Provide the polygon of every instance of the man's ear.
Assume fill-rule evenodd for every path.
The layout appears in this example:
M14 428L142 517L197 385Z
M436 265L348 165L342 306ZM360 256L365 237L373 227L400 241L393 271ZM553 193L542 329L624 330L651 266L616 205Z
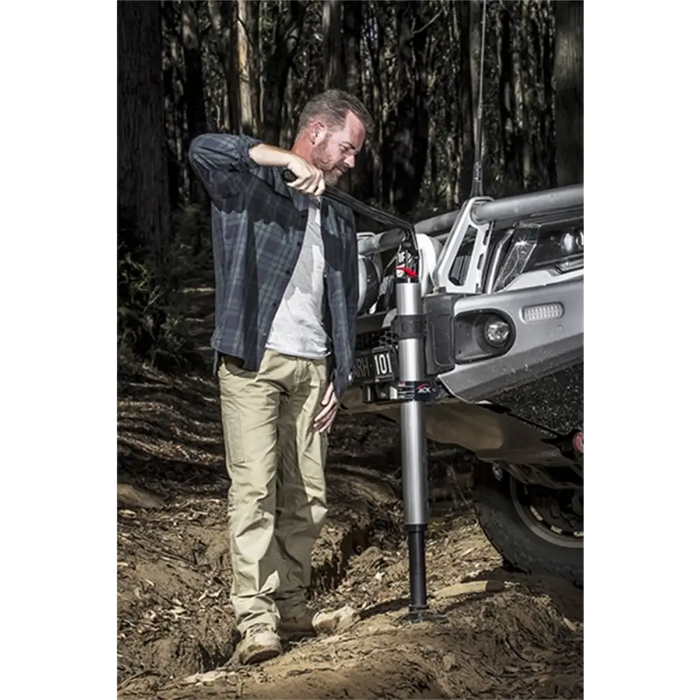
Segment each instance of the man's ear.
M318 143L322 141L326 134L326 127L324 123L318 120L312 123L309 127L309 137L312 145L316 145Z

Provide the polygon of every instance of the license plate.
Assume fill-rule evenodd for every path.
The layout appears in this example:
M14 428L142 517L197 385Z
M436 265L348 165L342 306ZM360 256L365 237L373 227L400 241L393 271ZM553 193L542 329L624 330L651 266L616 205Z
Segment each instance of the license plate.
M374 350L368 353L364 353L356 357L354 369L354 381L364 383L371 383L385 381L389 381L395 379L395 365L392 350Z

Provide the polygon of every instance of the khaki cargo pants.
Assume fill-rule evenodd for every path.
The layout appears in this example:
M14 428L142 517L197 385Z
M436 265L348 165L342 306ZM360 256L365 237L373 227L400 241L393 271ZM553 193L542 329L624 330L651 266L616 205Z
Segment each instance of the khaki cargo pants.
M306 590L310 583L312 549L324 523L327 511L324 469L328 438L313 429L313 419L319 410L327 379L327 362L293 357L266 350L258 373L243 370L236 358L224 358L218 369L227 469L230 480L228 514L233 579L231 595L238 630L242 633L254 624L267 624L276 629L281 615L285 619L301 615L305 608Z

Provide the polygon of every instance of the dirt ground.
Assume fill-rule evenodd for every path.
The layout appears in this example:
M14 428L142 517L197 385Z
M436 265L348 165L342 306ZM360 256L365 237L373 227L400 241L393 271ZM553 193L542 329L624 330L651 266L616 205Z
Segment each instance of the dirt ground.
M226 526L226 482L216 386L210 376L193 374L174 377L143 368L120 371L119 381L117 554L118 638L117 680L119 697L176 700L211 698L583 698L583 593L562 580L531 577L502 569L502 561L478 529L469 498L467 458L454 451L431 447L430 471L432 519L426 543L430 610L440 619L413 622L405 620L409 596L408 560L402 524L400 468L392 455L398 429L376 418L340 416L331 436L328 470L329 519L313 556L312 604L323 607L351 604L361 612L361 622L344 634L291 644L282 656L254 667L238 668L231 658L238 639L228 599L230 580Z

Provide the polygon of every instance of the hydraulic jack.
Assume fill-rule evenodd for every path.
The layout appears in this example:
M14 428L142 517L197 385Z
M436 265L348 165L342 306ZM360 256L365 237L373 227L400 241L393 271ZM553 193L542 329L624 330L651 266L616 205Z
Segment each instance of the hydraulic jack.
M408 540L410 575L410 602L407 620L412 622L439 618L428 610L425 557L425 538L429 520L427 485L427 449L425 408L432 395L432 385L426 376L425 353L425 326L420 279L420 259L415 230L411 224L375 208L364 204L335 188L327 187L323 196L351 208L355 212L382 224L395 227L400 242L397 255L394 278L397 308L395 331L398 338L398 379L396 383L396 396L400 404L400 416L403 498L406 529Z

